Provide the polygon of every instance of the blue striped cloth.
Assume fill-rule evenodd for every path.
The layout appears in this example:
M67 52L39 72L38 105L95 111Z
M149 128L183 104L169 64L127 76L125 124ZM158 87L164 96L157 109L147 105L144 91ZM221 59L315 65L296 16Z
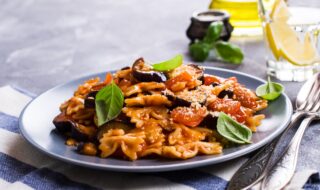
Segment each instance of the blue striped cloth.
M0 189L84 189L205 189L225 189L229 180L237 169L246 159L242 158L217 165L208 166L204 168L200 168L181 171L142 174L113 172L89 169L64 163L49 157L40 152L23 139L19 133L18 122L18 116L25 105L35 96L20 89L5 86L0 88L0 137L1 141L0 146ZM304 186L305 189L320 189L320 180L318 172L309 178L310 172L306 175L305 171L304 174L297 174L300 184L294 183L294 187Z

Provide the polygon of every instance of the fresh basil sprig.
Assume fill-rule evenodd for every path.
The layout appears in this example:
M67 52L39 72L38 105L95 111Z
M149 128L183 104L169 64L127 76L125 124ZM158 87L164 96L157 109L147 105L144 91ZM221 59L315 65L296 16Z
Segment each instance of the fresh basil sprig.
M206 44L207 43L211 44L218 40L222 31L223 27L223 23L221 22L213 22L208 28L205 36L203 40Z
M228 42L221 41L219 38L223 28L223 23L219 21L220 22L213 22L208 28L206 34L202 40L199 40L189 46L189 50L190 54L193 59L193 60L202 62L206 60L209 56L211 50L214 50L216 55L218 59L235 64L241 64L242 61L244 57L244 55L240 48L237 46Z
M197 61L202 62L206 60L209 55L209 53L212 47L206 43L196 42L198 43L191 44L189 48L190 54L194 61Z
M222 112L220 112L217 123L217 129L218 133L230 141L240 144L251 143L252 131L247 127L246 126L239 123L226 114Z
M227 42L221 41L219 41L215 43L215 51L217 56L223 60L229 62L236 64L241 64L242 61L244 57L242 52L240 48L237 46L233 44L231 44Z
M100 90L97 94L95 98L95 108L97 116L98 122L98 126L100 126L113 119L117 117L120 113L123 106L124 98L123 94L120 88L112 81L110 84Z
M180 55L177 55L173 58L169 60L163 62L157 63L152 65L153 69L157 71L169 71L174 69L180 66L181 64L182 66L183 60L183 56L179 54Z
M265 84L259 86L256 90L256 95L264 99L269 100L274 100L278 98L284 90L284 88L280 83L272 82L270 79L270 77L268 77L268 82Z

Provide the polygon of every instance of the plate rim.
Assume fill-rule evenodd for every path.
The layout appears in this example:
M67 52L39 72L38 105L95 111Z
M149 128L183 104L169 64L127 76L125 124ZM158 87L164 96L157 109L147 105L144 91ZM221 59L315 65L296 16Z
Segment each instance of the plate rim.
M28 103L24 108L20 114L19 119L19 127L21 134L31 145L45 154L51 157L64 162L84 167L89 168L112 171L123 172L138 172L140 173L155 172L174 171L195 168L208 165L212 165L225 162L245 155L250 153L260 148L270 142L282 133L287 127L290 122L291 117L293 112L293 107L291 102L289 98L286 93L282 93L285 99L286 107L288 110L288 114L286 115L286 119L281 126L277 127L274 132L265 138L261 141L255 143L255 146L245 148L228 154L219 159L215 159L213 160L209 158L204 160L199 160L191 162L181 163L176 163L171 165L137 166L127 166L104 164L100 164L92 162L88 162L74 159L57 154L48 151L31 138L28 134L24 127L23 121L23 117L25 112L32 103L41 96L65 85L73 82L83 78L87 78L100 75L103 73L116 71L115 69L110 71L101 72L88 75L81 76L66 82L53 87L43 92ZM266 81L258 77L245 73L237 71L227 69L208 66L202 66L203 68L215 71L220 71L229 73L233 74L242 75L248 78L252 78L263 83L266 83Z

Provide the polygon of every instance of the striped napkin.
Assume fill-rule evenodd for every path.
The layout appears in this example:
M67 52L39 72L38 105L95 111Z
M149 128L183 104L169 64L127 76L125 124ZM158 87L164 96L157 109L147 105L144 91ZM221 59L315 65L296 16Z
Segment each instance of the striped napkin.
M79 189L205 189L225 189L228 182L234 173L246 159L244 157L221 164L208 166L201 168L170 172L148 173L143 174L139 173L121 173L90 169L65 163L54 159L42 153L32 146L20 135L18 123L18 118L20 113L26 104L36 96L20 89L8 86L0 87L0 137L1 141L0 146L0 189ZM320 181L319 174L317 173L308 178L313 171L307 174L302 172L296 174L293 181L288 187L288 189L300 189L303 187L307 189L320 189Z

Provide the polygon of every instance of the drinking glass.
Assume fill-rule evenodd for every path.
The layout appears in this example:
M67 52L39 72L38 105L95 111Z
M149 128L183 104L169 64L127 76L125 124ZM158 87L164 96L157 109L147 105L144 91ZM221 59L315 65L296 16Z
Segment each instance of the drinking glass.
M267 52L266 56L267 74L273 76L282 81L304 81L312 77L314 73L319 72L319 66L320 60L319 56L320 50L319 40L320 26L320 9L303 7L288 7L283 1L274 5L276 6L271 11L264 8L263 0L259 0L259 11L262 21L262 25Z

